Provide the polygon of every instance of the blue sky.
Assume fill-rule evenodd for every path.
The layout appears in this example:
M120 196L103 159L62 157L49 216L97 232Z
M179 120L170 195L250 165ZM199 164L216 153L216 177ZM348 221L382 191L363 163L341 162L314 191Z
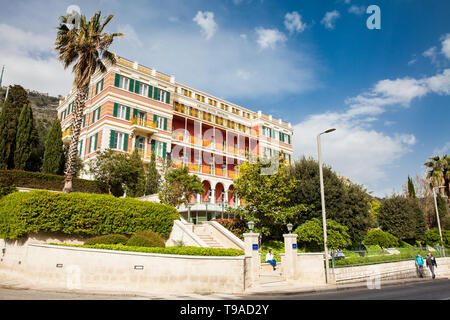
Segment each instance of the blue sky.
M339 173L364 186L379 197L400 191L408 176L422 175L425 171L423 164L431 155L450 153L450 18L450 2L437 0L421 1L406 0L386 1L335 0L329 1L270 1L266 0L174 1L8 1L0 0L0 64L7 67L4 84L20 83L26 87L54 94L64 94L70 89L72 76L58 63L52 50L58 16L65 14L68 5L78 5L87 17L100 9L104 15L115 14L108 28L109 32L123 32L126 36L111 47L117 54L175 76L177 80L254 110L259 110L290 122L294 128L294 154L296 158L302 155L317 157L315 135L333 125L337 131L323 137L324 161ZM369 30L366 26L367 6L378 5L381 11L381 30Z

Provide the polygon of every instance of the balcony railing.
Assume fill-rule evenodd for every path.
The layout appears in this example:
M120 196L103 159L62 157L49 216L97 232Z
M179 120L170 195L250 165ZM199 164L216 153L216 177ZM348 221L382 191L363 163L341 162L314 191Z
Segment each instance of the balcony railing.
M152 129L156 129L157 127L157 123L152 121L147 121L147 120L135 117L131 120L131 125L138 125L136 126Z

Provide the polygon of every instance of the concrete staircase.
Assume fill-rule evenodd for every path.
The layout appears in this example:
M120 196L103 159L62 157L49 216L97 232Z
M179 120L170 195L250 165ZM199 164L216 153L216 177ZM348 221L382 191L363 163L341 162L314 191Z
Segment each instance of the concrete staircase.
M216 241L214 239L211 235L205 234L197 234L201 240L203 240L209 247L214 248L225 248L221 245Z
M212 235L208 231L207 227L201 224L197 225L194 225L193 232L210 247L213 248L225 248L221 244L214 239Z

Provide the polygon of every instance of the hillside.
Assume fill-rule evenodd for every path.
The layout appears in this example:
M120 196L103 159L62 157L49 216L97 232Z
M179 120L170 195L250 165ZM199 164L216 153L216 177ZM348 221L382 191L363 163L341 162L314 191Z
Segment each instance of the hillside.
M45 141L46 136L52 122L57 115L56 109L59 103L59 98L50 96L44 93L40 93L33 90L25 89L28 93L28 99L31 103L32 108L33 112L33 116L35 120L36 127L39 133L40 139L41 141ZM0 87L0 101L4 100L6 93L6 87Z

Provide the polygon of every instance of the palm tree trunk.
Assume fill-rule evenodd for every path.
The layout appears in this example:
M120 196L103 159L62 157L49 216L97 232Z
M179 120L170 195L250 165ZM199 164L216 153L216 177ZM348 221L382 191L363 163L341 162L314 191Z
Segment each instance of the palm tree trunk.
M63 190L64 193L68 193L72 192L72 181L75 174L75 170L78 151L78 146L81 127L83 115L85 104L86 93L88 89L88 86L80 88L77 88L77 94L75 102L72 124L72 135L67 158L66 162L65 177L65 184Z

